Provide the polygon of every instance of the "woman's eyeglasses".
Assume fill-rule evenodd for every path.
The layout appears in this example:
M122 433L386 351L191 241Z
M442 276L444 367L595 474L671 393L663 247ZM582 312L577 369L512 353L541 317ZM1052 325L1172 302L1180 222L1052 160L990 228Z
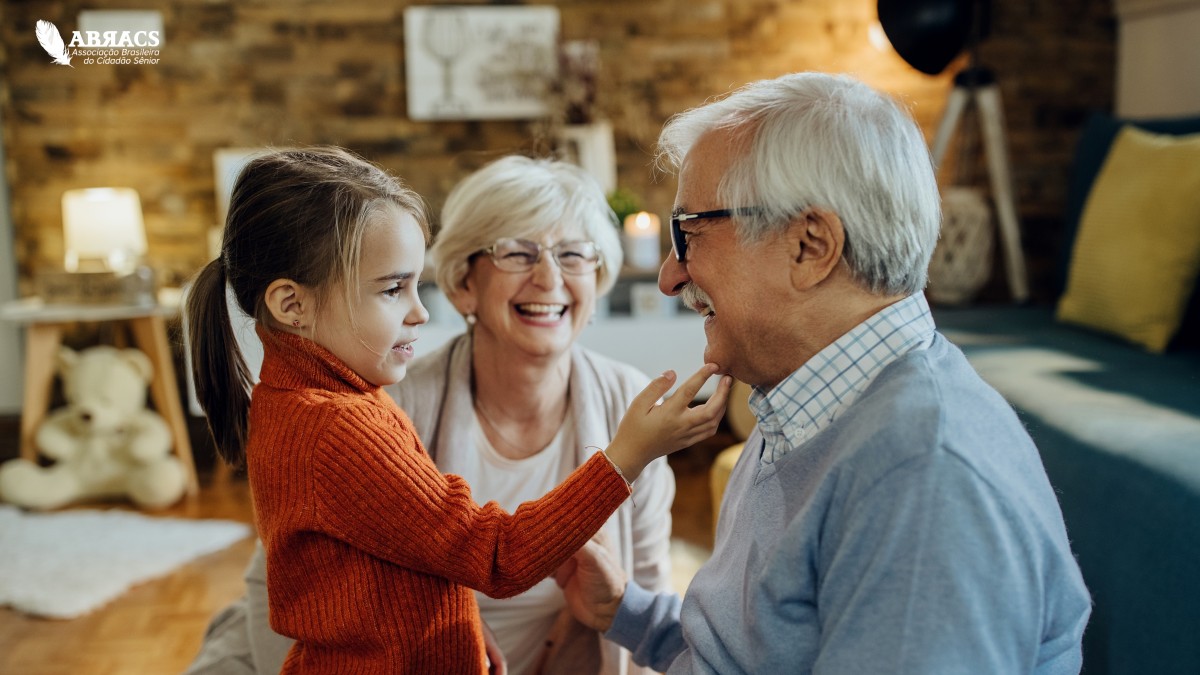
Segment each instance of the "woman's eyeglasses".
M522 239L503 238L482 251L488 253L497 269L507 272L519 273L531 271L542 257L543 252L549 252L560 270L565 274L580 275L594 272L602 260L599 251L593 241L565 241L552 246L544 246L536 242Z

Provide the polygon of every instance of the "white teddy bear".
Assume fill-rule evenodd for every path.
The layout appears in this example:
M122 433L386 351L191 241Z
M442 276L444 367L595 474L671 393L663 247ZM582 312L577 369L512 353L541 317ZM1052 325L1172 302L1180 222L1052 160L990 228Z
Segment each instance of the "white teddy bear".
M60 350L58 364L67 406L52 412L38 429L34 441L40 453L56 462L47 468L21 458L0 465L0 499L32 509L54 509L76 501L127 496L140 507L161 508L176 503L186 490L187 474L182 463L170 453L173 442L169 428L160 415L146 408L146 391L153 370L149 358L139 350L97 346L77 352L65 347Z

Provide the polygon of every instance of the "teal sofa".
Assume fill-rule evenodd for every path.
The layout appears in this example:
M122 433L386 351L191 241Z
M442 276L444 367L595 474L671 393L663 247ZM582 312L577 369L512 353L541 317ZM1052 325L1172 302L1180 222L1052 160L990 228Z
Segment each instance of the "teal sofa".
M934 310L939 328L961 347L978 371L1013 405L1035 441L1060 502L1071 542L1095 605L1084 639L1084 675L1200 675L1200 286L1193 291L1181 325L1165 354L1154 355L1116 338L1056 322L1053 307L1001 306ZM1127 124L1153 133L1179 136L1200 133L1200 117L1125 121L1097 111L1088 118L1078 137L1069 182L1054 292L1062 293L1084 207L1118 132ZM1130 223L1130 243L1138 237L1138 223Z
M1200 349L1178 348L1164 355L1153 355L1108 337L1057 323L1050 308L1004 306L934 311L939 329L962 348L978 371L1012 403L1040 450L1047 473L1059 497L1070 540L1095 605L1084 639L1084 674L1089 675L1200 674Z

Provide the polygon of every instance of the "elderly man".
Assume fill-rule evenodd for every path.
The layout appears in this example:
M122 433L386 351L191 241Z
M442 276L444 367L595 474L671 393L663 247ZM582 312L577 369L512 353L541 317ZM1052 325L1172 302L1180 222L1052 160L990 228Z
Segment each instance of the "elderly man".
M659 671L729 673L1077 673L1090 602L1036 448L1006 402L977 376L960 351L937 332L922 292L939 225L939 194L922 134L909 116L887 97L848 77L805 72L754 83L725 98L673 117L660 136L660 160L680 173L671 231L675 255L661 267L659 286L705 316L706 359L754 387L750 403L759 423L731 477L720 515L713 558L697 573L685 597L647 592L630 581L592 545L557 575L577 616Z

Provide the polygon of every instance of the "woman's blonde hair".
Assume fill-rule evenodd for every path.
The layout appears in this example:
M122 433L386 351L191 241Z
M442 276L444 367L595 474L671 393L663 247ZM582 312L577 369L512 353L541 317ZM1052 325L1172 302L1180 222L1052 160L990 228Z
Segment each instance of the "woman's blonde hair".
M562 227L581 226L586 238L594 242L601 253L601 264L597 271L597 291L600 296L612 288L621 268L623 259L616 217L597 181L582 169L564 161L531 158L513 155L496 160L463 179L451 192L442 211L441 226L431 251L438 286L449 297L463 287L472 257L503 237L538 239L546 233Z

